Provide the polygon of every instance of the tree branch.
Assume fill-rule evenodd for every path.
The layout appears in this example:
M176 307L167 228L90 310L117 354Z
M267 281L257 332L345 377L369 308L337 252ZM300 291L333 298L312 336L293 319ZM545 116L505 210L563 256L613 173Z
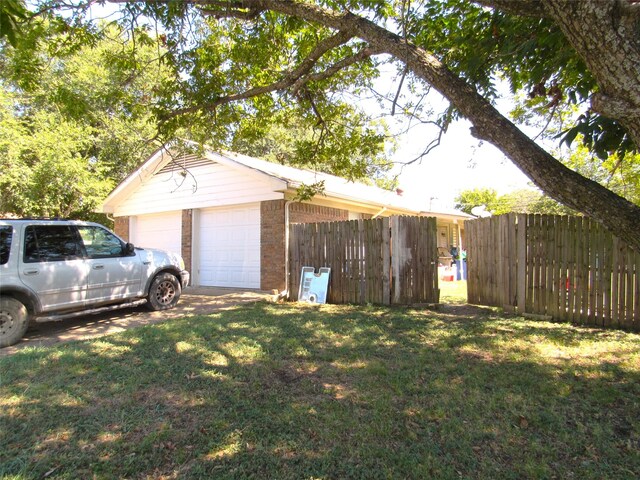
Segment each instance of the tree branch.
M366 47L357 53L349 57L342 59L323 71L300 77L293 85L291 88L291 92L295 95L307 83L320 81L329 78L345 68L357 63L377 54L382 53L378 50L370 47Z
M207 2L207 7L200 8L201 13L206 16L210 16L217 19L224 18L233 18L250 21L259 16L263 10L259 8L243 8L241 2L221 1L213 1L211 2Z
M405 66L405 68L400 79L399 85L392 103L391 116L395 116L395 111L401 92L404 82L408 72L408 70Z
M252 4L281 13L293 16L337 30L346 30L354 32L356 36L403 62L418 77L430 84L452 103L458 111L473 123L473 134L492 143L506 155L539 187L553 198L574 209L593 217L636 248L640 249L640 230L636 229L640 221L640 208L597 183L586 178L565 166L534 142L505 117L472 87L451 71L435 56L372 21L350 12L339 12L328 10L306 3L288 0L245 0L244 4Z
M630 103L621 98L608 95L601 93L597 93L591 96L591 107L593 111L610 118L617 118L640 117L640 106L637 106Z
M252 88L244 92L220 97L213 102L205 105L200 105L174 110L163 119L165 121L178 116L201 111L211 111L222 105L251 98L276 91L280 91L290 87L311 70L320 58L327 52L347 42L352 38L350 34L342 31L330 37L323 39L309 55L294 69L285 73L281 79L268 85Z

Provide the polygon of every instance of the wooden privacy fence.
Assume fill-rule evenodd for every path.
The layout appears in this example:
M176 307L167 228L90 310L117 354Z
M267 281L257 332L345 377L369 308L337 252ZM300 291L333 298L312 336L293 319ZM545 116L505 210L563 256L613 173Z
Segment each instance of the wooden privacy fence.
M554 319L595 326L610 326L640 331L640 254L592 220L582 217L539 215L508 214L465 222L468 275L468 302L476 304L515 308L518 312L550 316Z
M391 217L376 219L290 225L289 254L289 286L292 298L297 299L300 281L300 273L303 266L331 268L327 301L331 303L386 304L437 303L440 297L437 280L437 268L436 219L425 217Z

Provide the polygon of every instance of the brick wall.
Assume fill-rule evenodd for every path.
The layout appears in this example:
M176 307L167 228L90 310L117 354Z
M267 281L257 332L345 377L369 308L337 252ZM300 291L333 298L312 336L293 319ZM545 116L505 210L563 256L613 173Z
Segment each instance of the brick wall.
M285 265L284 247L285 243L285 231L284 227L285 219L284 200L274 200L270 201L261 202L261 210L260 214L261 222L261 247L260 251L261 259L261 289L266 290L271 290L276 289L280 291L285 290L285 283L284 279Z
M114 232L120 237L124 240L128 242L130 241L129 220L128 215L123 217L116 217L114 220Z
M190 208L186 210L182 210L182 218L181 241L181 254L187 270L191 272L193 271L192 258L192 240L193 212Z
M290 206L290 223L310 223L336 221L344 221L349 219L348 211L334 208L300 203L292 203Z
M261 202L261 289L266 290L276 289L281 291L286 288L284 276L285 276L285 199ZM298 203L292 203L289 207L289 219L291 223L304 223L348 220L348 211L327 207Z

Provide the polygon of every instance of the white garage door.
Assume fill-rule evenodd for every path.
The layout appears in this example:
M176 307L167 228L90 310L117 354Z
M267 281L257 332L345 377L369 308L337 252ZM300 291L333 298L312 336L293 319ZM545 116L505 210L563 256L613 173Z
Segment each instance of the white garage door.
M136 216L133 220L131 226L131 240L136 246L159 249L173 252L181 254L181 228L182 214L180 210L173 212L166 212L161 214L145 215Z
M212 286L250 288L260 288L260 209L259 204L252 204L242 207L228 207L202 210L200 217L199 261L200 265L200 284L204 286Z

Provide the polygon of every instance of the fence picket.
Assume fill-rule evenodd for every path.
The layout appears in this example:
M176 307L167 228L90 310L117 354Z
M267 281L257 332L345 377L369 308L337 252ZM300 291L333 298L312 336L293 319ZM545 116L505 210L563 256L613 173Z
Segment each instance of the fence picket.
M596 298L596 287L597 265L596 261L597 255L597 225L591 221L589 223L588 242L589 248L587 264L589 269L588 284L588 303L587 324L591 325L595 325Z
M300 271L303 266L312 266L316 269L327 266L331 268L328 301L332 303L372 303L381 304L400 303L436 303L439 298L437 266L436 218L393 217L364 220L310 224L291 224L289 232L289 274L288 283L292 298L297 298Z
M582 217L526 215L521 214L466 221L468 261L468 298L470 303L498 306L518 305L518 312L550 315L554 319L597 326L611 326L640 331L640 254L605 230L595 221Z
M598 277L597 284L598 282L597 299L597 313L600 320L598 324L605 327L608 323L607 318L606 306L605 302L607 285L605 277L606 268L605 265L606 257L608 254L606 241L607 237L606 233L602 227L598 225Z

